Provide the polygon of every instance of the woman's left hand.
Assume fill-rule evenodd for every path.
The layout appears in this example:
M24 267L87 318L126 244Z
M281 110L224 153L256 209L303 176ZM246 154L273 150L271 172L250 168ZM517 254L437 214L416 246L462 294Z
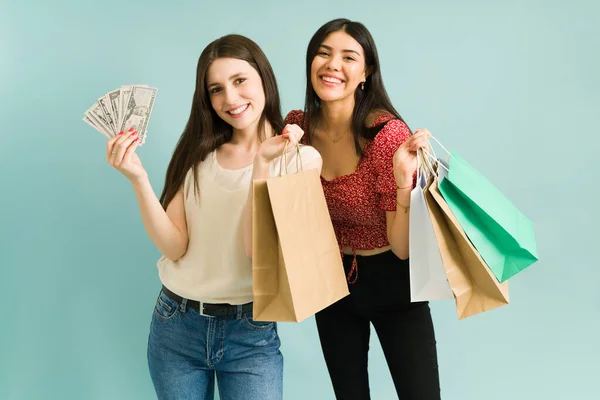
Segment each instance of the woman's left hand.
M429 139L432 135L427 129L419 128L400 146L394 154L393 159L394 174L397 186L401 188L412 186L413 176L417 167L417 150L421 148L429 149Z
M287 124L284 128L281 135L274 136L262 142L259 147L256 156L261 161L267 163L272 161L282 154L284 150L286 141L290 140L287 147L288 152L292 150L300 140L304 134L304 132L297 124Z

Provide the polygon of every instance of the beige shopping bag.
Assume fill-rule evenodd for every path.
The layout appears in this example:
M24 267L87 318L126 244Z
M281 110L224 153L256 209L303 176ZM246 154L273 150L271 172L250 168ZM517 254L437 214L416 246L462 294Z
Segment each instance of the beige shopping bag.
M432 174L424 191L426 202L434 228L447 278L455 298L458 317L461 319L500 307L509 303L508 282L499 283L468 238L439 191L437 177Z
M258 321L288 321L299 322L332 304L349 294L340 253L325 199L318 171L311 169L264 180L253 181L253 206L252 225L253 257L252 262L254 299L253 318Z

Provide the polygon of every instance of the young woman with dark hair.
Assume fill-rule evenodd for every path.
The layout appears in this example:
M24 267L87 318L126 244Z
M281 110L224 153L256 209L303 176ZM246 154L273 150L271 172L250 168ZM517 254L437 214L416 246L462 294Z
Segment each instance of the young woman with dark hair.
M337 399L369 399L368 354L371 322L376 330L400 399L431 400L440 398L436 344L430 310L427 302L411 303L408 265L409 249L408 241L410 194L417 165L417 149L427 146L430 133L424 129L417 129L413 134L393 106L384 88L376 46L371 35L363 24L345 19L336 19L320 27L309 42L306 58L306 75L307 83L304 111L294 110L286 117L286 123L297 124L307 133L302 140L319 151L323 160L321 179L333 224L341 250L348 279L350 295L318 313L316 319L322 349Z
M163 255L157 264L162 285L154 310L148 342L148 360L151 377L159 399L214 399L215 374L221 400L278 400L282 398L283 361L276 323L254 321L252 317L251 226L251 180L277 176L285 143L297 144L304 132L296 125L284 125L276 79L266 56L254 42L240 35L227 35L212 42L204 49L198 61L196 83L189 120L176 146L166 174L166 181L160 199L154 193L145 170L135 151L139 143L135 131L122 133L107 142L106 155L108 162L130 180L138 200L144 225L149 236ZM322 159L313 147L300 146L303 169L320 168ZM296 155L288 157L288 172L296 170Z

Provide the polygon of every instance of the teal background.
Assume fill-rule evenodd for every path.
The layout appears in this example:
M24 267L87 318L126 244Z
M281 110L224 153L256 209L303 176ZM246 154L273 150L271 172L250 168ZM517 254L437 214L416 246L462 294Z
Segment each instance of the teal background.
M108 166L104 158L104 137L81 121L82 113L103 93L123 84L147 83L159 89L146 143L139 152L157 193L162 187L166 165L189 114L196 64L200 51L214 38L234 31L251 37L265 50L277 75L285 111L302 107L304 91L304 55L309 38L321 24L340 15L365 23L376 39L389 95L411 127L424 127L477 168L517 205L535 224L540 261L510 280L511 305L458 322L452 302L433 302L443 398L462 400L599 399L600 305L597 226L600 221L597 202L598 115L600 103L599 5L592 1L507 1L488 3L467 0L379 1L217 1L5 1L0 2L0 228L2 305L0 309L0 399L153 399L154 395L146 364L146 344L150 319L159 286L155 264L160 255L145 234L133 193L125 178ZM285 399L329 399L334 398L319 347L313 318L299 324L280 324L285 360ZM373 399L395 399L394 388L374 332L370 360Z

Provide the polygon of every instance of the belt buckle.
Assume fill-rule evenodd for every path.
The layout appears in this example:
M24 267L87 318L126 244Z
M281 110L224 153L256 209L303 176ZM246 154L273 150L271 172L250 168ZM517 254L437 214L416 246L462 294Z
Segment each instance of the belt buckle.
M206 317L213 318L216 316L205 314L204 311L204 307L205 303L203 302L199 302L199 311L200 315Z

